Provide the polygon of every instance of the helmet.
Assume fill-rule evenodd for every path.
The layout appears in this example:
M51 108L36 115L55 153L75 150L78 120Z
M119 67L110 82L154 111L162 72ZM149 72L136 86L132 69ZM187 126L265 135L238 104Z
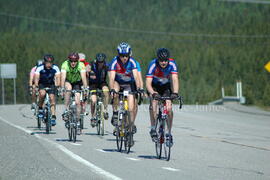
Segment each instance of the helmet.
M120 54L127 55L131 55L131 46L127 43L123 42L119 44L117 48L117 49L119 56Z
M80 62L81 60L85 60L86 58L85 54L83 53L78 53Z
M168 49L164 48L159 48L157 51L157 56L158 60L162 61L163 60L168 60L170 58L170 54Z
M69 61L78 61L79 59L79 54L77 53L70 53L68 57Z
M37 59L36 66L42 65L40 64L43 64L43 59L39 59L38 61Z
M96 61L99 62L104 62L106 59L106 55L103 53L100 53L96 54Z
M45 54L47 55L44 55L44 62L51 62L51 64L54 60L54 59L53 55L49 54Z

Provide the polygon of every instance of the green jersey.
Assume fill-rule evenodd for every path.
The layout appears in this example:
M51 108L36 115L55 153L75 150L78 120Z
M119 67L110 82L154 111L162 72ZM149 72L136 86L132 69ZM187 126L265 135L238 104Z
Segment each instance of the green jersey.
M80 73L82 72L86 72L86 69L84 63L83 63L79 61L78 62L74 68L72 68L68 60L66 60L61 66L61 72L66 72L66 80L70 82L70 83L74 83L82 80L81 75Z

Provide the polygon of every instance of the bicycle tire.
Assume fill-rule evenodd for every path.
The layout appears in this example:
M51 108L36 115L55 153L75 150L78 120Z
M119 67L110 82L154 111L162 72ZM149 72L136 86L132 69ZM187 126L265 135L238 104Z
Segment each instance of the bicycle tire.
M49 134L50 130L50 114L48 108L49 107L45 107L45 122L46 130L46 134Z
M155 146L157 158L160 159L161 159L162 151L162 145L164 142L164 136L163 129L160 128L162 128L161 125L161 121L158 117L156 121L156 125L157 137L158 135L157 139L158 139L156 143L155 141Z
M163 144L164 148L165 159L168 161L170 160L171 151L171 147L170 146L166 146L166 143Z
M41 124L42 118L37 117L37 126L40 130L41 127Z
M80 115L80 130L83 130L84 128L84 115Z
M124 127L125 129L123 122L124 124L123 118L121 121L120 119L120 113L119 113L117 122L116 131L116 137L117 149L119 153L120 151L121 153L123 144L124 138ZM122 125L118 126L120 120L121 122L121 124Z
M105 104L101 103L100 108L101 113L99 114L101 115L100 118L100 127L101 125L100 129L101 128L100 132L101 130L101 135L104 136L104 105Z
M77 132L77 118L76 107L73 107L72 112L73 112L72 115L72 127L71 125L72 129L71 133L72 135L72 139L74 143L76 142Z
M132 128L133 125L130 125L131 121L130 116L130 112L128 111L126 111L125 120L125 125L127 128L126 143L127 147L126 145L126 153L128 154L130 152L131 146L131 142L133 141L133 137Z

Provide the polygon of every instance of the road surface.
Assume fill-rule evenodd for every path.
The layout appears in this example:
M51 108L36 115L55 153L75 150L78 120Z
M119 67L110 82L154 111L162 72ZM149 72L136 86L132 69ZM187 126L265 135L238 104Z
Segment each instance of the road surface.
M112 128L110 121L106 121L106 133L104 137L96 135L96 129L90 127L90 123L86 120L83 135L78 136L78 143L72 143L67 140L67 131L59 115L63 112L63 106L57 106L57 125L49 135L45 134L43 129L37 129L35 119L29 105L9 105L0 107L0 180L27 179L63 179L67 180L76 179L153 179L157 180L171 179L206 180L255 180L270 180L270 113L254 108L237 105L213 106L186 106L180 111L175 105L173 131L174 143L170 161L156 159L154 146L149 135L149 118L147 105L140 106L136 123L138 131L134 138L135 144L130 154L116 152L115 138L112 134Z

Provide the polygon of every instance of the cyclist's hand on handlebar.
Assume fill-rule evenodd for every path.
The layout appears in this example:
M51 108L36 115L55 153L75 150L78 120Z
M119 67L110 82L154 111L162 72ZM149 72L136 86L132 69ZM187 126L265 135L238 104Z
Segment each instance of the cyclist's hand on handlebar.
M161 98L160 94L159 94L156 92L152 94L153 99L157 99Z
M27 87L29 88L29 95L31 96L33 92L33 87L31 86Z
M142 88L140 88L136 91L142 95L144 94L144 89Z
M116 93L115 89L111 89L110 92L111 97L114 97L114 93L115 95Z
M177 93L171 93L171 94L170 98L173 99L175 99L179 97Z

